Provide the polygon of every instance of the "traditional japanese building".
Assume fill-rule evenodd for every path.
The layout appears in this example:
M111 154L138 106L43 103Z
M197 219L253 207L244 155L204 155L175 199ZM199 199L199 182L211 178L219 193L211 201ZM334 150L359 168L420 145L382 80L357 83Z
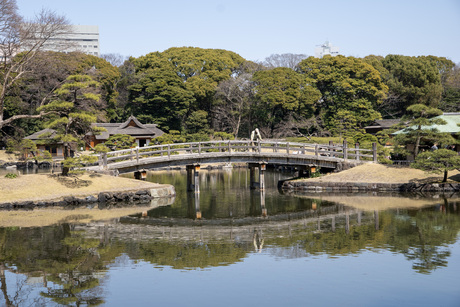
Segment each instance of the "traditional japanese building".
M106 129L104 131L97 135L91 133L86 135L85 139L86 145L86 149L89 150L98 144L103 143L108 140L110 136L117 134L122 134L131 136L135 138L137 147L148 146L155 137L161 136L164 132L158 128L156 124L143 124L134 116L130 116L124 123L95 123L92 125ZM56 133L56 131L52 129L44 129L25 138L35 142L39 151L49 151L54 158L64 158L64 144L61 142L54 142L53 139ZM78 149L76 144L70 144L71 156Z
M156 124L142 124L135 116L131 115L125 122L121 123L96 123L92 125L96 126L107 130L97 135L92 134L88 135L88 147L93 147L108 140L110 136L117 134L122 134L131 136L136 139L136 143L138 147L148 146L153 138L160 136L165 133L158 128Z

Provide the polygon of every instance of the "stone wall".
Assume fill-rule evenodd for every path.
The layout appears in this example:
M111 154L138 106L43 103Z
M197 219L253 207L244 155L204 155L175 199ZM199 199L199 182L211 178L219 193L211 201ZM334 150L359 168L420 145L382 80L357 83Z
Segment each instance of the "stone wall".
M367 191L390 192L418 192L416 191L425 192L460 192L460 183L372 183L328 182L322 182L294 180L286 180L281 185L281 189L286 190L300 190L312 192L362 192Z
M58 199L38 201L25 201L0 203L0 210L5 209L31 209L41 207L49 207L58 206L62 207L88 205L88 206L97 205L101 206L119 203L143 204L150 203L154 200L161 202L162 199L167 199L175 196L175 191L174 186L165 186L161 187L134 191L118 192L101 192L97 195L89 195L85 197L81 197L69 196Z

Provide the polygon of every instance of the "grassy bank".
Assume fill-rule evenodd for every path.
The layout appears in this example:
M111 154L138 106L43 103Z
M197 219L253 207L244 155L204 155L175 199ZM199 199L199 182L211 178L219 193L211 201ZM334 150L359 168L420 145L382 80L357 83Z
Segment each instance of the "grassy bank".
M0 177L0 203L10 202L25 201L53 200L68 196L72 196L79 197L91 195L96 195L101 192L118 192L147 189L161 186L158 184L121 177L116 177L97 174L85 174L78 177L64 177L48 174L34 174L32 175L23 175L12 179L4 177Z
M421 170L404 167L397 167L379 164L368 163L337 173L332 173L316 178L298 179L304 181L326 182L377 183L407 183L411 182L430 183L437 183L442 181L444 175L440 174L427 173ZM448 182L460 182L460 171L450 171L449 174Z

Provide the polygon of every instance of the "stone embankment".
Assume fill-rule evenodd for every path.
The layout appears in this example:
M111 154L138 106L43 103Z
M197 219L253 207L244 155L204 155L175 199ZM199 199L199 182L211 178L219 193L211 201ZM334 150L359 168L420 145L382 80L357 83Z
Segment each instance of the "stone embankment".
M460 183L371 183L349 182L323 182L288 180L281 183L281 190L290 190L314 192L366 192L370 191L385 192L460 192Z
M35 201L21 201L0 203L0 209L31 209L41 207L47 207L58 206L62 207L88 205L109 205L124 202L124 203L141 204L148 203L155 199L167 199L175 196L175 191L174 186L164 185L164 186L148 189L118 192L101 192L96 195L89 195L85 197L68 196L61 198L49 200Z

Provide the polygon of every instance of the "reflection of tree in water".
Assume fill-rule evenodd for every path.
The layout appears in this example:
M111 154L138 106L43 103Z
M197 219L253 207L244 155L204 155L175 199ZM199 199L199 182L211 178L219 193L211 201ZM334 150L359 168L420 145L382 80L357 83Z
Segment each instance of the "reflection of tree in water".
M103 297L98 278L94 273L104 268L102 264L103 258L99 253L104 250L99 249L99 240L84 238L81 233L73 232L68 224L53 227L20 229L8 228L0 229L0 256L1 288L6 304L12 306L23 305L18 299L25 300L26 304L36 305L45 298L49 298L58 304L69 305L97 305L103 303ZM45 291L40 292L41 298L34 298L29 300L28 295L23 294L25 286L30 293L30 285L26 284L27 279L41 277L41 284ZM18 283L13 291L14 295L8 295L5 269L15 274L13 276L17 280L23 279L24 285Z
M434 212L425 212L417 212L414 218L415 222L412 226L414 228L412 232L413 241L413 246L409 247L404 253L406 257L414 262L413 269L420 273L428 273L440 267L447 267L448 262L447 260L451 253L444 245L454 243L460 224L458 216L453 216L449 214ZM439 207L442 213L442 208L446 209L447 203Z
M456 242L460 228L460 207L454 203L421 209L382 211L377 214L373 212L343 211L338 216L336 210L325 211L327 216L315 215L305 219L284 221L280 220L266 226L262 223L248 226L238 233L239 227L204 226L188 227L179 227L124 224L79 226L74 229L68 225L38 228L0 228L0 289L4 298L1 302L11 306L22 305L25 301L36 305L47 299L66 305L90 304L95 305L103 303L104 294L102 290L100 273L106 270L106 264L115 263L121 254L134 260L143 260L155 266L167 266L177 269L190 269L214 267L232 264L243 260L249 253L263 249L265 253L270 253L279 257L296 258L320 254L327 254L332 256L355 254L371 249L383 249L403 254L411 261L416 272L427 274L438 268L447 266L451 252L445 246ZM41 278L42 296L38 298L27 298L32 286L25 281L34 277ZM189 238L173 232L177 229L187 233L190 229L196 233ZM207 232L220 231L216 240L206 240ZM160 234L153 232L161 229L173 231ZM19 282L13 290L13 276ZM316 210L321 211L322 203ZM269 219L277 218L269 214ZM152 236L146 235L152 230Z

